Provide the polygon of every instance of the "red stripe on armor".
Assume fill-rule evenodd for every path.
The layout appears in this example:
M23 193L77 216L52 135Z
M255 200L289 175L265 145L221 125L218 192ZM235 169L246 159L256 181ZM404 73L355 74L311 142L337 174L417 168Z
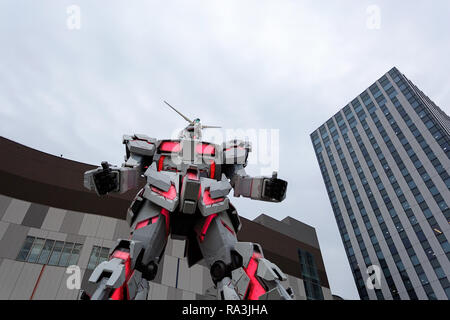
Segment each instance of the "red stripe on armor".
M164 168L163 167L165 156L161 155L163 156L160 156L160 158L158 162L158 171L160 171Z
M206 205L212 205L212 204L220 202L224 200L224 198L223 197L215 199L212 199L210 195L210 191L209 190L205 190L203 194L203 203Z
M148 225L149 224L153 224L157 222L158 218L158 216L157 216L150 218L142 221L137 224L135 230L139 229Z
M247 268L243 267L244 270L250 279L250 282L247 291L247 299L250 300L257 300L262 294L266 293L266 291L262 286L256 277L257 267L258 269L258 265L257 258L258 260L261 256L260 254L255 252L249 262L247 266Z
M166 224L166 236L170 235L169 234L169 226L170 228L169 222L170 224L169 214L170 214L168 210L164 208L161 209L161 214L165 216Z
M244 150L245 148L238 146L234 146L236 147L231 147L224 150L227 151L228 151L235 148L237 149Z
M213 218L215 218L217 215L217 213L214 213L214 214L207 216L207 217L201 231L201 233L199 237L201 242L203 242L207 231Z
M138 223L136 226L135 230L139 229L143 227L144 227L149 224L150 219L145 219L147 220L144 220Z
M234 235L235 233L222 219L221 221L222 225L229 231Z
M118 250L112 254L111 260L113 258L118 258L124 260L125 270L125 283L120 287L114 290L113 294L111 295L111 299L114 300L123 300L125 299L124 292L126 293L126 297L127 299L131 298L129 296L128 287L127 283L130 278L132 274L130 264L131 263L130 254L126 252Z
M170 152L178 152L181 150L181 146L179 142L170 141L166 141L161 144L160 149L161 151Z
M175 199L177 195L175 186L173 184L167 192L163 191L157 188L152 186L151 189L153 192L157 193L162 196L163 196L168 199L173 200Z
M210 165L210 178L214 179L216 166L215 161L212 161Z
M188 170L187 174L186 174L189 179L194 180L199 180L197 174L193 172L189 172Z
M211 156L215 155L215 149L213 145L205 144L197 144L196 147L196 153L200 154L211 155Z

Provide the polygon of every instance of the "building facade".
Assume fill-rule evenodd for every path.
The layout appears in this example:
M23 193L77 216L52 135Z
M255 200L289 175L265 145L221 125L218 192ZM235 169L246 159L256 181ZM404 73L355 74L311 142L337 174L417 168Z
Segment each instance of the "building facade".
M91 293L95 289L87 280L97 264L108 259L108 253L117 238L129 238L129 228L124 219L126 211L134 195L133 191L101 198L83 188L83 173L95 167L50 155L0 137L0 149L5 156L0 158L0 299L77 299L79 295L74 276L76 271L68 267L74 265L79 267L81 288ZM262 214L254 222L241 217L242 228L238 235L239 241L251 241L261 244L266 257L278 265L288 276L287 283L293 290L297 299L332 299L315 229L290 217L279 221ZM169 239L165 252L156 277L150 284L148 299L216 299L209 271L203 263L188 268L185 256L185 241Z
M448 172L450 168L450 118L396 68L394 67L310 135L332 207L360 297L366 299L450 299L450 248L448 240L450 236L450 190L450 178Z

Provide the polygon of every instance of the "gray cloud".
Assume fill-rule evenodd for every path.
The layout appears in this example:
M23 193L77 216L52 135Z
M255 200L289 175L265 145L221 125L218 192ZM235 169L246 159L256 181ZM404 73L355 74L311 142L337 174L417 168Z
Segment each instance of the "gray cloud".
M0 134L25 145L68 158L89 163L98 163L105 159L120 165L123 156L122 133L140 132L161 138L170 135L174 128L184 125L183 121L161 104L164 98L179 107L188 115L201 117L204 122L229 128L279 128L281 141L280 176L289 180L288 199L279 205L234 199L242 216L253 218L263 212L280 219L288 215L314 226L317 230L332 291L346 298L358 298L353 280L308 135L394 65L414 81L447 112L450 100L448 77L450 49L448 16L450 5L447 1L433 1L433 5L417 1L325 1L190 1L188 5L181 1L135 1L133 8L121 1L30 1L6 1L0 4ZM75 3L81 7L81 31L71 31L66 28L66 7ZM381 29L369 30L366 26L366 7L373 3L381 8ZM250 166L249 171L258 174L259 166Z

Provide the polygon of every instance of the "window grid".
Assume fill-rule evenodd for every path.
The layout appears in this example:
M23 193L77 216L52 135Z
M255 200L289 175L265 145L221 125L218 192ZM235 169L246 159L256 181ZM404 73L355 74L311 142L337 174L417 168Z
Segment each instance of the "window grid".
M66 267L70 265L75 265L78 261L82 245L83 244L78 243L58 241L37 237L27 236L21 249L16 259L17 260L31 263L44 264Z
M87 268L89 270L93 270L98 265L103 262L108 260L109 255L109 251L110 249L106 247L97 246L93 246L89 260Z
M308 300L324 300L323 293L320 284L317 268L312 254L304 250L298 249L298 252L303 280L305 288L305 292Z

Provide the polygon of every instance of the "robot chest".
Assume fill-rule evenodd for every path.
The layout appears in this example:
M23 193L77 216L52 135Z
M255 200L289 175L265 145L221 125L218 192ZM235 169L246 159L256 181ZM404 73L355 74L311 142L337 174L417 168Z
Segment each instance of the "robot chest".
M221 177L220 166L221 150L217 145L210 143L193 140L163 140L159 142L155 155L153 159L157 164L158 171L171 171L175 172L180 171L185 171L186 167L195 166L198 170L201 177L209 177L213 179L217 179Z
M188 160L181 158L178 154L174 154L170 155L159 154L154 157L154 162L158 172L186 172L190 168L194 168L198 173L200 177L207 177L213 179L217 179L221 177L221 165L217 163L214 159L208 159L200 158L192 160Z
M213 179L214 173L203 166L196 166L192 164L181 171L177 170L165 170L170 163L159 165L159 162L164 160L157 160L145 173L147 180L143 196L147 199L171 212L177 212L185 214L194 214L199 210L203 217L229 209L229 200L227 196L231 190L231 186L228 180L224 179L220 181Z

